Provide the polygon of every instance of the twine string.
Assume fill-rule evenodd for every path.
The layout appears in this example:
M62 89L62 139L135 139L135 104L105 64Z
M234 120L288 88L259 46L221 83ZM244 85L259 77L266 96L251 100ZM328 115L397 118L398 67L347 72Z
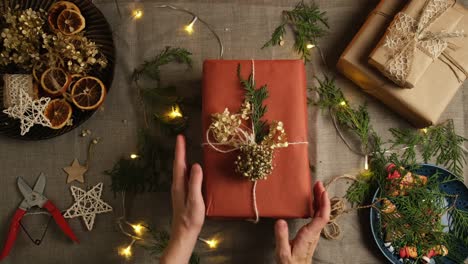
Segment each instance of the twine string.
M236 151L240 149L240 147L244 145L257 144L255 140L255 129L254 124L252 119L251 129L242 124L234 130L234 135L230 137L227 141L222 143L214 142L210 139L211 127L207 129L205 137L206 137L206 142L201 144L204 146L208 146L218 152L223 153L228 153ZM257 202L256 190L257 186L257 180L254 180L252 187L252 205L255 217L252 219L247 220L254 223L258 223L260 218ZM251 59L252 71L252 80L255 84L255 63L253 59ZM308 142L301 141L299 142L287 142L287 145L301 145L308 144ZM220 148L220 146L230 146L226 149ZM255 109L251 110L255 112Z

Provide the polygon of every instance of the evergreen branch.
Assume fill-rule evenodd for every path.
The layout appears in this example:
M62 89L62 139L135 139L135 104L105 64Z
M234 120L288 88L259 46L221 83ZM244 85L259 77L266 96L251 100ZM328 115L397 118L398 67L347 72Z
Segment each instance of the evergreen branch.
M323 80L317 79L319 84L314 90L319 94L320 98L317 104L321 109L328 109L333 118L337 121L339 125L351 131L358 136L361 142L361 148L365 154L372 152L375 147L375 142L381 141L370 124L370 117L366 105L361 105L357 108L350 107L340 88L337 87L334 80L326 76Z
M464 244L466 248L467 246L468 248L468 211L464 211L455 207L454 209L449 212L450 217L452 221L451 226L451 230L456 238L460 239Z
M153 80L157 81L157 87L160 87L161 78L160 75L160 66L168 64L172 62L176 62L182 64L186 64L190 69L192 66L192 61L190 52L183 48L173 48L168 46L168 47L154 58L152 60L146 61L136 69L134 71L132 75L132 80L137 81L144 75Z
M467 139L457 134L454 127L453 120L448 120L448 121L439 125L426 128L424 131L417 131L406 129L390 129L391 132L394 138L392 141L394 147L399 146L403 146L406 148L403 154L405 162L409 164L416 163L416 149L420 150L425 163L427 163L431 158L435 157L436 164L444 166L456 175L461 177L463 173L463 168L466 163L465 153L464 155L463 145Z
M246 100L251 103L252 111L252 117L253 128L255 132L255 138L257 143L261 142L267 133L267 126L266 121L260 119L265 115L267 109L266 105L263 105L263 101L269 97L268 92L267 85L264 85L257 89L252 73L249 76L247 80L243 79L241 75L241 66L239 63L237 70L237 74L240 81L246 93L245 94Z
M170 236L168 232L164 230L160 231L154 230L156 231L151 231L151 234L152 238L150 243L149 244L145 244L139 245L152 254L153 255L159 258L161 257L165 249L169 246ZM199 264L200 262L200 258L196 253L192 253L192 254L189 260L188 264Z
M318 39L326 35L328 27L328 19L326 16L326 12L322 12L315 3L309 5L301 1L296 6L293 10L284 10L282 14L282 22L274 31L271 36L271 39L264 44L262 48L277 45L281 45L285 32L285 27L288 26L293 30L295 40L294 49L300 54L302 59L306 62L310 61L310 49L306 46L311 45L317 45Z
M271 36L271 39L262 46L262 50L263 49L267 47L278 45L281 45L281 42L286 32L285 26L286 28L286 23L282 23L284 24L279 25L274 31Z

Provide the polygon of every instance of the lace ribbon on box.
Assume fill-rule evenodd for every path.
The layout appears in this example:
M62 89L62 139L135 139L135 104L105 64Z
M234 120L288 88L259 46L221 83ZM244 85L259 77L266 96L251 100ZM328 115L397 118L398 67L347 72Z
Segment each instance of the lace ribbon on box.
M238 151L239 153L235 162L235 169L236 173L253 182L252 191L252 199L255 219L250 220L255 223L259 223L259 213L256 200L256 188L258 180L265 180L273 171L273 156L275 148L283 148L292 145L308 144L308 142L288 142L283 122L279 121L272 121L269 127L268 134L266 134L260 142L256 142L256 137L255 128L252 116L255 112L255 105L246 98L243 103L238 113L231 113L227 108L221 113L216 113L212 115L212 122L206 132L206 141L203 145L208 146L221 153L226 153ZM255 64L252 59L252 83L255 83ZM245 125L250 121L251 127Z
M427 0L421 12L420 16L416 19L402 12L398 13L389 27L386 36L384 46L388 47L391 51L390 58L385 66L384 74L390 79L401 86L405 86L407 77L410 73L416 48L418 48L433 59L435 59L442 55L444 56L445 60L441 60L450 67L460 82L461 80L457 72L453 67L455 67L461 71L466 75L468 75L464 68L460 65L444 51L448 48L456 48L449 45L446 39L466 36L463 31L458 31L448 32L444 31L436 32L431 32L426 29L454 4L454 0Z

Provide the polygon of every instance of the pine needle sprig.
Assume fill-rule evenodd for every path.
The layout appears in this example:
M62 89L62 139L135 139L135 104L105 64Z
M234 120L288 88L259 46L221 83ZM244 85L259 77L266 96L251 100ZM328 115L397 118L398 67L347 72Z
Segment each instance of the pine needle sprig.
M455 236L455 237L459 239L464 243L467 248L468 246L468 211L464 211L455 207L449 212L450 218L452 221L451 230Z
M137 245L139 245L146 250L150 252L150 254L156 257L161 257L165 249L169 246L170 236L168 232L164 230L160 231L156 230L151 230L151 236L152 238L148 244L141 244L141 245L137 243ZM189 260L188 264L199 264L200 262L200 258L196 253L192 253L192 254Z
M271 36L271 39L262 46L262 49L270 46L281 45L286 31L286 26L289 26L293 31L295 40L294 49L300 54L302 59L306 62L310 61L310 49L307 45L317 45L318 39L326 35L328 27L328 19L326 16L326 12L321 11L315 3L307 4L302 1L300 1L293 10L284 10L282 13L282 22L274 31Z
M371 153L376 146L375 145L380 140L370 124L370 116L366 105L361 105L356 108L351 107L345 97L340 88L336 86L334 79L332 79L326 76L323 80L317 79L319 84L314 90L319 94L320 98L317 104L321 109L328 109L333 118L337 121L339 125L351 131L358 136L361 142L361 147L363 152L368 154Z
M252 72L247 79L243 79L241 75L241 65L239 64L237 68L237 74L242 86L246 93L245 94L246 100L250 102L252 109L252 119L253 127L255 134L255 139L257 143L261 142L267 133L267 126L266 121L262 120L262 118L265 114L267 110L267 106L263 104L263 101L267 99L269 95L268 92L267 85L264 85L257 89L256 88L255 79L254 81Z
M416 151L420 150L425 163L429 162L434 156L436 164L444 166L456 175L461 177L463 173L463 168L466 163L466 160L463 145L467 139L457 134L455 131L453 120L449 120L437 126L432 126L420 131L405 129L390 129L393 136L392 142L394 147L403 146L405 150L402 155L406 163L416 163Z
M134 71L132 75L132 80L137 81L144 75L157 82L157 87L160 87L161 80L160 73L160 67L169 63L176 62L182 64L186 64L191 69L192 65L191 53L187 50L183 48L174 48L168 46L159 54L152 59L145 62L136 69Z

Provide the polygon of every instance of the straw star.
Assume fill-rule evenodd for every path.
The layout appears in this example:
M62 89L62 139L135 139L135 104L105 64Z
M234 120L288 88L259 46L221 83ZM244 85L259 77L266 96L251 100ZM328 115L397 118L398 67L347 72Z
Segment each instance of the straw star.
M22 136L29 132L30 128L36 124L39 124L43 126L50 127L51 123L44 114L44 111L50 102L50 98L44 97L35 100L28 94L23 89L19 89L19 93L17 98L17 102L12 106L2 111L12 118L19 119L21 123L21 134Z
M96 215L103 213L110 212L113 210L111 206L103 201L101 197L103 188L103 183L99 183L90 190L86 191L75 186L71 186L71 191L75 201L75 203L65 212L64 217L67 218L71 218L82 217L85 224L88 230L91 231L93 228Z
M77 181L81 183L84 183L84 175L87 171L88 170L86 166L82 166L76 158L75 158L71 166L65 167L62 169L68 174L67 183L70 183L74 181Z

